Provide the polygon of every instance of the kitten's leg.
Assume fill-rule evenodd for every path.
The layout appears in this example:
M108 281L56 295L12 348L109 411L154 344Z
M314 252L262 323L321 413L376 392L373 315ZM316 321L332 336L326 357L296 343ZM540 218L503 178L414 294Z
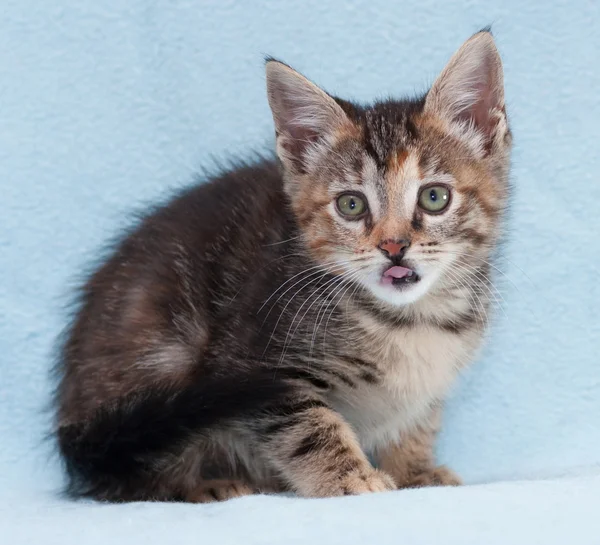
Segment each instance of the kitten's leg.
M436 466L433 451L435 438L439 429L440 421L440 411L436 410L431 415L429 419L421 424L411 433L403 435L397 444L392 444L377 453L378 464L381 469L392 476L399 488L404 488L434 486L456 486L462 484L460 478L451 470L445 466Z
M263 442L263 454L271 464L289 484L290 488L302 496L311 497L321 497L351 495L396 489L393 479L388 475L372 467L362 450L353 431L340 415L331 409L323 401L314 399L310 400L305 399L284 407L280 407L276 414L272 414L262 422Z

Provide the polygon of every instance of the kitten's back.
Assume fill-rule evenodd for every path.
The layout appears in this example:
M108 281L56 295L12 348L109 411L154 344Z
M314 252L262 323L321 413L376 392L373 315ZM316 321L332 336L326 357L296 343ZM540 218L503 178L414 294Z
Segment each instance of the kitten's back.
M149 214L119 244L110 258L86 283L81 294L80 309L75 318L62 356L61 371L64 376L58 392L59 422L63 423L81 420L98 407L135 389L165 380L170 384L186 384L196 373L208 371L198 367L212 331L218 331L218 321L235 319L230 315L241 308L248 293L238 293L234 304L228 309L223 302L234 297L243 277L259 270L263 261L277 259L284 249L276 243L289 237L289 231L293 228L287 216L279 169L275 162L265 160L253 165L244 165L187 190L166 205Z

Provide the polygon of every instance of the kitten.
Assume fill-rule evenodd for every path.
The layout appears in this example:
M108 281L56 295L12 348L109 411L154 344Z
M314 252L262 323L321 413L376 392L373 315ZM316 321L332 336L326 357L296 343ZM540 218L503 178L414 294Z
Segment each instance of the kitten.
M460 484L453 471L435 465L431 447L440 425L441 404L458 372L468 364L482 340L491 303L490 259L496 248L509 191L508 178L511 139L505 111L501 61L490 32L482 31L468 40L453 57L426 95L416 100L384 101L363 107L331 96L283 63L270 59L266 63L268 97L274 118L278 163L268 160L242 166L189 189L139 222L83 287L80 306L62 351L57 399L57 437L73 493L110 501L165 500L208 502L256 492L292 491L307 497L339 496L418 486Z

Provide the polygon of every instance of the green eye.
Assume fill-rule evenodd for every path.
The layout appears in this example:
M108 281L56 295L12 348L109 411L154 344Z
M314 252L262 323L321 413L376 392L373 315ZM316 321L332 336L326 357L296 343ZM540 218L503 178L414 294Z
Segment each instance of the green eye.
M362 215L367 210L366 199L355 194L346 193L338 197L337 202L337 208L342 215L352 219Z
M438 213L444 210L449 205L451 194L448 188L444 186L430 186L424 188L419 195L418 202L419 206L424 210L431 213Z

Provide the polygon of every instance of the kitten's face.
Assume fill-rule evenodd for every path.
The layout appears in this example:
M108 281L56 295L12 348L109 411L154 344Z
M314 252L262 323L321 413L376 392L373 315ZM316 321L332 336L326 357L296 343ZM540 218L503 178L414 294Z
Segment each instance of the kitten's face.
M283 93L283 100L273 107L278 127L278 151L286 169L286 188L308 247L323 267L365 287L378 299L396 305L412 304L429 292L465 283L487 259L498 238L501 215L506 203L508 159L510 141L501 91L501 70L491 38L487 33L481 38L472 38L455 56L423 101L381 103L369 108L361 108L333 99L314 86L305 89L291 78L299 75L283 65L270 94L272 106L274 93ZM464 85L474 85L485 91L480 100ZM292 111L287 123L279 114L283 111ZM477 74L465 74L460 61ZM482 67L472 64L473 57L484 63Z
M401 125L389 126L384 133L402 135L405 145L388 149L380 146L381 158L368 152L379 147L366 145L362 131L341 138L315 161L313 171L305 175L293 200L308 247L322 264L359 282L381 300L400 305L414 302L430 290L452 283L468 275L466 267L474 269L486 258L498 235L498 220L505 203L506 187L482 161L482 157L446 132L437 130L435 119L414 119L412 139ZM368 111L367 117L380 115L375 111Z

